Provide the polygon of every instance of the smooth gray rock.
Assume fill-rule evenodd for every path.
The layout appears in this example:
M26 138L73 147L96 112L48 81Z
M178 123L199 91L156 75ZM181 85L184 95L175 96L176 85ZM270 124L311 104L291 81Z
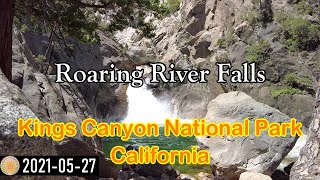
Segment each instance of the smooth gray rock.
M250 118L250 133L249 137L201 137L197 138L201 148L209 150L211 154L211 167L216 170L219 175L224 176L231 179L235 178L239 178L240 174L245 171L249 171L261 173L268 175L272 174L283 159L293 147L295 143L295 138L290 136L275 138L269 136L265 130L260 137L254 136L254 120L257 118L265 118L269 120L269 122L289 122L290 118L279 111L264 104L258 102L249 96L242 92L231 92L229 93L221 94L209 103L206 118L207 121L216 123L223 122L227 122L231 123L238 122L242 122L246 118Z

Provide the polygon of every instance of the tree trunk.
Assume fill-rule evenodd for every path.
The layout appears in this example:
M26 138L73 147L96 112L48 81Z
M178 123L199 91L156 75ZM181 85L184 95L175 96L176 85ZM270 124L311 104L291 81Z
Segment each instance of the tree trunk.
M302 149L300 153L300 156L298 160L294 165L291 170L290 175L290 179L296 180L297 179L320 179L320 88L316 96L316 102L315 111L312 123L311 123L309 131L309 135L308 140L306 144Z
M5 76L7 77L10 82L12 78L12 31L14 12L14 8L15 0L0 0L0 67Z

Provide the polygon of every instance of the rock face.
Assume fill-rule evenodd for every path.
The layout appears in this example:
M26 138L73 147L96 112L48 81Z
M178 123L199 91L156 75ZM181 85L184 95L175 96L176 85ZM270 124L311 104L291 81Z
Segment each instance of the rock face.
M243 122L244 117L250 119L250 137L205 137L197 138L201 148L209 150L211 154L211 167L216 170L217 175L233 179L239 178L240 174L245 171L250 171L270 175L273 173L282 160L292 148L296 142L295 138L288 135L287 137L271 138L265 130L259 138L253 135L254 125L254 120L257 118L265 118L269 120L269 122L289 122L290 118L279 111L264 104L258 102L249 96L242 92L232 92L220 95L209 103L208 108L208 112L206 116L207 121L219 123L220 122L228 122L232 123L237 122Z
M319 154L320 146L320 91L318 90L314 116L309 131L309 136L306 144L302 149L300 152L300 156L298 160L294 165L291 170L290 177L290 179L296 180L297 179L319 179L320 177L319 173L320 171L320 152Z
M114 117L118 115L125 114L127 102L126 101L126 86L120 85L112 88L109 84L102 85L96 84L86 84L82 85L78 84L63 83L59 84L55 82L56 76L50 74L50 65L37 62L35 56L41 53L41 43L33 46L37 38L44 38L41 36L34 36L33 41L26 41L25 36L19 33L15 29L13 41L13 81L17 86L12 84L7 81L0 71L0 128L1 132L0 137L0 155L26 155L53 155L64 156L68 155L96 156L100 156L100 175L96 179L100 177L105 178L117 178L119 167L106 158L103 152L98 151L103 149L103 145L101 139L96 137L92 138L82 136L79 132L75 138L66 139L60 142L55 142L48 138L30 138L26 136L20 138L17 134L17 122L18 118L37 118L44 122L74 122L79 129L83 119L90 117L96 118L109 117ZM130 69L131 67L128 63L120 61L120 56L114 52L117 44L109 42L97 50L101 53L99 57L109 62L118 58L119 61L114 61L117 66ZM92 54L82 51L70 62L70 66L74 66L75 70L81 66L86 66L83 59L76 64L72 64L81 56L83 58ZM101 65L96 62L89 68L101 68ZM68 52L64 51L65 55L57 54L65 57ZM48 68L44 71L43 67ZM116 56L113 59L112 55ZM68 59L63 60L68 61Z
M13 45L13 56L14 54L13 63L13 82L19 85L25 96L31 103L30 105L34 110L35 113L41 121L62 122L75 122L79 128L82 120L89 117L93 117L92 111L85 101L81 93L74 84L64 83L59 84L54 82L56 78L54 75L45 75L35 70L31 65L34 60L32 53L28 47L22 35L15 30ZM81 137L80 133L78 133L76 138L86 141L91 147L98 149L102 149L102 144L100 140L91 138Z
M93 70L110 69L109 64L114 63L116 68L119 69L133 70L135 67L134 63L122 52L119 44L101 32L99 35L101 42L97 44L86 44L78 42L74 40L66 40L71 47L66 47L58 43L54 43L52 48L48 50L51 54L47 65L49 70L43 73L48 74L55 74L56 69L54 63L65 63L69 64L71 68L70 73L73 73L80 69L86 71ZM93 116L99 119L103 119L122 120L127 110L127 106L126 91L127 85L123 85L104 83L89 83L86 82L82 83L74 83L83 97L84 100L91 110ZM36 70L41 70L42 64L37 63L35 57L45 54L48 48L49 36L29 32L18 38L23 47L24 52L28 52L29 56L26 56L29 64ZM19 73L23 74L20 69Z
M32 104L25 98L21 90L16 86L8 82L6 78L0 70L0 113L0 156L7 156L9 152L11 156L12 155L30 155L28 156L37 155L56 155L56 151L54 150L52 141L47 138L30 138L26 137L20 138L17 134L17 123L18 119L22 117L31 118L38 118L30 108Z
M230 62L233 69L242 69L242 64L248 61L247 52L251 45L263 40L270 44L270 58L259 65L259 69L266 70L267 83L230 83L220 84L211 82L211 85L196 84L162 85L154 89L156 95L160 98L169 99L179 118L191 118L204 117L207 111L206 107L209 102L221 93L233 91L243 91L258 101L277 109L284 113L301 121L308 127L312 116L314 97L317 83L319 79L319 48L316 53L310 51L308 56L304 56L303 53L290 53L280 40L277 30L281 27L274 16L277 10L281 9L289 13L296 11L295 6L288 1L272 0L255 1L249 0L227 0L223 1L217 0L181 0L180 10L162 20L152 20L156 27L155 36L150 43L146 38L137 38L139 33L129 29L117 35L118 40L124 45L128 45L129 52L136 49L149 50L156 53L153 58L141 58L137 63L146 64L155 60L167 64L175 62L177 69L202 69L206 68L211 70L211 80L216 80L217 72L215 62ZM275 90L286 90L285 75L293 73L311 80L310 89L301 89L301 93L294 94L284 93L278 96L274 95ZM260 17L261 14L261 25L254 25L249 22L251 16ZM196 92L205 92L203 94ZM249 14L252 12L257 14Z

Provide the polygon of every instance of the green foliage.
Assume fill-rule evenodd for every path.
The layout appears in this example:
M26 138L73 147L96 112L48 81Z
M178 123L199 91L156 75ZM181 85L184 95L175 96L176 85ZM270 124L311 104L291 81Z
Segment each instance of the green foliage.
M284 83L288 85L288 86L295 87L301 89L308 89L312 88L312 83L313 83L311 79L308 77L300 77L295 74L291 73L289 74L287 74L284 78Z
M41 55L39 55L36 57L35 58L35 62L39 64L42 64L46 62L47 60L47 58L43 55L39 54Z
M246 21L250 24L248 25L254 26L258 25L259 22L261 22L261 15L255 10L250 10L252 11L248 11L246 14L242 15L241 19L244 21Z
M270 59L270 54L269 54L271 50L270 43L268 41L264 40L263 40L259 42L251 45L247 50L247 54L246 54L248 62L257 62L259 63L264 62L269 59Z
M167 0L166 4L165 2L165 7L167 10L167 14L171 14L176 11L179 10L180 6L180 0Z
M29 27L25 24L21 24L19 30L19 32L24 33L29 32L30 31Z
M280 29L281 37L281 42L287 46L290 51L309 50L313 50L317 48L320 43L320 25L312 23L308 20L301 17L297 17L295 16L282 13L281 13L277 15L277 21L281 24L282 28Z
M230 27L227 32L226 35L219 39L218 38L217 44L219 47L220 48L225 48L236 42L236 40L234 36L234 29L231 27Z
M97 29L103 29L112 32L117 30L121 30L129 26L142 30L146 36L150 37L154 35L152 32L153 28L151 24L143 22L146 12L152 12L160 15L177 10L180 3L178 0L170 0L165 4L161 4L159 0L54 0L50 1L42 0L35 1L31 0L24 0L22 1L16 1L15 14L17 21L28 24L29 28L33 30L41 29L43 33L53 33L56 39L65 39L65 37L72 37L80 40L83 42L97 43L99 41L99 37L96 32ZM110 24L101 24L101 20L100 17L95 15L96 11L112 12L109 19L111 20Z
M99 25L98 29L102 31L103 31L103 32L108 30L108 25L109 24L103 22L99 23Z
M300 94L302 93L302 91L298 89L290 87L286 87L288 88L276 89L272 89L271 91L273 99L274 98L276 98L280 96L280 95L287 94L289 95Z
M299 13L305 15L311 15L313 14L313 10L312 6L306 1L304 0L299 2L298 2L295 7L298 12Z

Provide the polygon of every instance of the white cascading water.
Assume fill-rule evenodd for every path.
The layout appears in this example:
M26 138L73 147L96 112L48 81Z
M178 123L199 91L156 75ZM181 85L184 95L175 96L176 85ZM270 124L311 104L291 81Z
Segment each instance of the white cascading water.
M161 102L157 99L156 99L152 93L152 91L147 89L146 85L141 86L143 87L138 88L134 88L130 86L129 86L127 91L128 105L128 111L127 116L123 122L126 123L145 123L152 122L160 124L164 124L164 119L172 117L172 113L170 111L168 107L169 107L167 103Z

